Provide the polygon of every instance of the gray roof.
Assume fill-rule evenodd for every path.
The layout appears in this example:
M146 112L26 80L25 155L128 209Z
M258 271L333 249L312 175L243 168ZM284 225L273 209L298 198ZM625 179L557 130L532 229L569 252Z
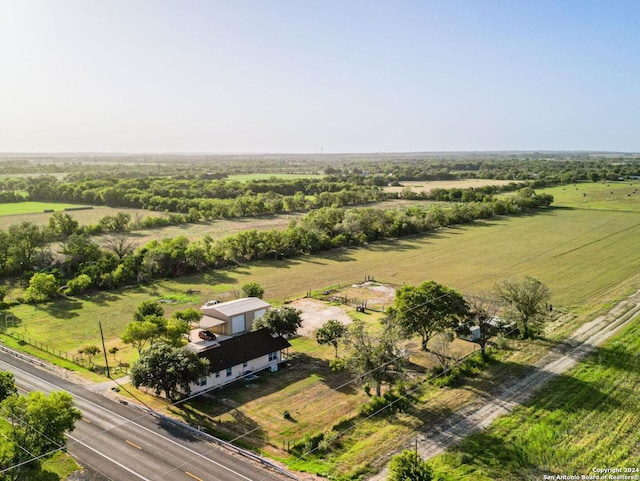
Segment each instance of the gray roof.
M216 314L221 314L227 317L233 316L262 309L266 309L270 307L270 304L256 297L250 297L224 302L209 306L201 306L200 311L209 316L216 317Z

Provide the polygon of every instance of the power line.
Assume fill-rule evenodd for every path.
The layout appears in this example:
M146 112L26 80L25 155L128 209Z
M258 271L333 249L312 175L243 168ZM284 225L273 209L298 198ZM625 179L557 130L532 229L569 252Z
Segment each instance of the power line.
M544 251L531 256L502 270L493 276L493 277L512 269L517 266L523 264L572 242L586 235L586 233L580 234L562 243ZM149 413L145 413L138 417L124 422L118 425L108 429L106 429L82 440L94 438L100 435L127 424L130 424L151 414ZM199 396L221 388L227 385L220 385L206 391L202 391L176 402L169 404L169 407L191 400ZM360 424L366 420L392 406L402 398L399 398L386 405L379 410L360 421ZM421 304L410 308L413 310L427 305L451 294L444 294L429 300ZM343 385L343 387L359 380L363 376L361 375L349 381ZM487 279L483 279L470 283L465 287L468 288ZM59 448L34 459L35 460L47 455L52 454L63 448ZM18 466L18 465L3 469L0 473L5 472ZM368 372L372 372L389 363L384 363ZM353 428L353 426L338 434L341 436ZM244 433L233 440L237 440L247 435L249 433ZM233 380L235 381L243 379L246 376L242 376ZM440 375L449 372L451 368L439 374ZM602 224L604 226L612 222L612 221ZM114 380L119 387L123 386ZM297 353L299 354L303 354L308 351ZM400 358L399 355L395 360ZM251 374L247 372L247 376ZM414 388L411 392L415 392ZM207 451L205 454L207 453L212 451ZM431 380L432 378L426 379ZM75 444L76 442L70 444Z

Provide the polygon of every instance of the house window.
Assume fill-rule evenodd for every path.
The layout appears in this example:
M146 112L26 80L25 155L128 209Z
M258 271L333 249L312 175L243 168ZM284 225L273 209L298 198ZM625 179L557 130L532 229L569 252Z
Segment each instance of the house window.
M218 378L220 377L220 371L216 371L215 373L215 377Z
M232 367L230 367L226 369L226 376L228 377L232 376Z
M269 353L269 357L268 358L269 362L277 360L278 356L277 357L277 352L271 352L273 353Z
M205 377L200 377L196 382L197 385L200 386L205 386L207 383L207 378Z

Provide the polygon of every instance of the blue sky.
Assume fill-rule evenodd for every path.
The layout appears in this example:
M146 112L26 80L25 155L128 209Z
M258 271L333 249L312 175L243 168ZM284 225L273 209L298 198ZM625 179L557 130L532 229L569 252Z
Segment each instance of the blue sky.
M595 150L640 151L640 1L453 1L265 1L172 1L0 0L0 152L321 152L378 152L498 150Z

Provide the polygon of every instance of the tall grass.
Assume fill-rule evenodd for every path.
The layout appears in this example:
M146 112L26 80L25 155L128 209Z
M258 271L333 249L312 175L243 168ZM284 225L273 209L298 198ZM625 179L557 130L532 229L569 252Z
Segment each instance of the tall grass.
M447 453L434 459L432 465L443 480L503 480L542 479L543 475L593 475L592 467L637 468L640 460L640 405L637 400L640 395L640 319L639 319L595 351L570 372L554 378L525 405L515 409L512 414L499 418L488 429L468 437Z

